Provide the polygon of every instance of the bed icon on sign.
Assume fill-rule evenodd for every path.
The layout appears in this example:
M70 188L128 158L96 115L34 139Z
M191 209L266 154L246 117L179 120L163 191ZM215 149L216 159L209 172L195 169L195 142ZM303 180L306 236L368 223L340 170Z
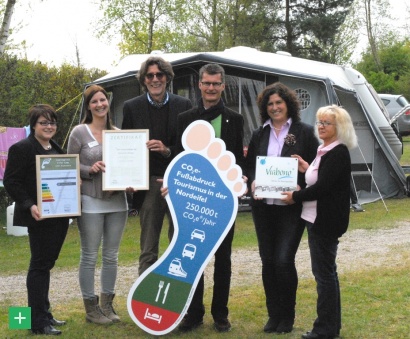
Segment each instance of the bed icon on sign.
M149 308L147 308L144 316L144 319L150 319L155 321L159 323L157 324L160 324L162 319L162 316L158 314L154 313L149 313Z

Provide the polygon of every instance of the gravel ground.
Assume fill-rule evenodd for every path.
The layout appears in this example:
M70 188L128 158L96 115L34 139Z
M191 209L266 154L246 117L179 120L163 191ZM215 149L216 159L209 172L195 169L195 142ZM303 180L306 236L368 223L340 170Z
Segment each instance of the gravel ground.
M340 274L360 269L368 269L376 267L398 265L402 260L402 252L410 250L410 224L404 223L393 229L372 231L356 230L349 232L340 239L338 254L338 270ZM232 256L233 266L232 286L243 286L261 283L261 266L257 248L234 251ZM53 303L62 303L66 300L81 297L76 270L63 271L57 268L53 270L50 289L50 298ZM0 302L12 305L23 305L26 301L25 273L25 275L0 276ZM126 297L130 288L137 278L137 266L119 266L116 291L117 295ZM312 277L311 270L309 252L307 241L302 241L296 259L299 276L302 279ZM205 272L206 286L211 286L212 272L212 260ZM100 290L97 285L96 291Z

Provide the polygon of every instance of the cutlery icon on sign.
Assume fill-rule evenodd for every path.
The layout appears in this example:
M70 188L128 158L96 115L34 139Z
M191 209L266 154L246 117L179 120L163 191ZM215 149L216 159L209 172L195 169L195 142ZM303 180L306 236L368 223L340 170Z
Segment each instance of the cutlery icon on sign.
M168 283L166 287L164 292L164 296L163 299L162 304L164 304L167 296L170 285L170 283Z
M164 285L164 281L160 280L158 287L158 291L156 297L155 302L159 302L158 301L160 294L161 291Z

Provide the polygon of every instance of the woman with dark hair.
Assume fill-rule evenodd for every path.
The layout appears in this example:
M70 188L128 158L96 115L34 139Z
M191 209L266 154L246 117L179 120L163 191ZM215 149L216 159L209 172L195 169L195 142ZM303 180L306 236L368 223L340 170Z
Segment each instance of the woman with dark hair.
M69 138L68 147L68 153L80 155L80 175L82 180L81 191L82 214L78 219L78 225L81 242L81 253L79 273L79 281L86 312L86 321L98 324L107 324L121 321L112 305L115 294L114 292L117 274L119 246L127 219L127 205L125 191L102 191L102 173L105 169L105 164L102 160L102 144L103 130L109 130L116 129L113 125L110 118L110 110L107 92L101 86L92 85L84 91L84 117L82 123L74 128ZM102 242L101 298L95 295L94 288L95 271L99 248Z
M31 331L35 334L58 335L62 332L53 327L64 325L65 321L56 320L51 313L49 297L50 273L58 257L67 233L68 225L68 218L52 218L42 219L37 204L36 163L36 155L63 154L63 150L51 139L57 131L57 116L54 108L46 104L33 105L29 110L30 135L10 147L4 177L4 187L15 202L14 225L24 225L28 227L28 232L31 256L27 277L28 306L31 307Z
M275 83L266 87L259 95L257 99L260 115L261 127L254 131L249 145L246 160L246 172L252 195L252 214L255 226L262 265L262 278L266 299L266 304L269 318L263 330L268 333L287 333L292 331L295 317L296 294L298 279L295 264L295 257L304 229L304 225L300 217L302 204L287 205L279 199L262 199L254 196L255 182L256 156L290 157L295 154L303 154L303 159L313 160L319 143L315 136L313 127L301 122L299 103L295 92L281 83ZM305 187L304 174L299 172L297 182L299 186Z

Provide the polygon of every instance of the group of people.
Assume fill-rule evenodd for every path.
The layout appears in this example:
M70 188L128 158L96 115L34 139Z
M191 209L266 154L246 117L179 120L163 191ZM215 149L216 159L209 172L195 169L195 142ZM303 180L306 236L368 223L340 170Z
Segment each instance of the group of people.
M306 226L313 271L317 285L317 317L311 330L301 336L308 339L337 338L341 328L341 313L340 294L336 263L338 240L348 227L350 204L350 156L348 150L356 145L356 137L349 114L342 108L335 105L320 108L317 114L316 128L301 122L299 101L294 91L281 83L269 84L257 97L261 126L253 132L246 157L243 152L243 116L225 106L222 96L225 86L225 71L220 65L212 63L203 66L199 71L199 89L202 96L194 108L189 99L171 93L168 88L174 76L171 64L159 56L151 56L141 65L137 78L145 93L124 103L122 129L149 129L150 139L146 144L150 152L149 163L149 189L145 191L102 191L102 180L105 164L102 160L102 131L116 129L111 120L108 94L101 86L91 85L83 92L84 110L82 123L75 127L70 134L67 153L79 154L81 182L81 216L77 218L81 245L79 281L85 309L86 321L98 324L108 324L121 321L113 306L117 273L119 247L128 216L126 192L132 194L133 206L138 209L141 226L139 268L140 275L158 259L159 241L165 214L169 222L168 237L172 240L173 226L169 211L161 190L164 173L174 156L183 151L181 137L186 127L195 120L207 120L214 128L216 137L221 138L242 169L252 197L252 212L262 264L262 278L266 301L268 320L262 331L269 333L287 333L292 331L294 326L298 279L295 263L295 256ZM29 111L31 136L10 147L3 185L16 203L14 224L28 226L31 256L27 279L28 304L32 309L32 333L58 336L62 332L54 327L65 325L65 321L57 320L51 312L49 297L50 272L59 256L68 228L68 218L53 218L41 219L37 204L35 156L39 154L58 154L64 152L52 139L57 129L57 114L50 105L34 105ZM298 157L298 190L283 193L282 199L261 199L254 196L256 156ZM228 307L231 276L231 252L235 226L232 227L215 254L213 295L211 309L215 330L225 333L231 329ZM187 313L178 328L185 332L193 330L202 324L205 313L204 300L204 276L198 284ZM102 249L101 290L98 296L95 292L96 265L100 246Z

